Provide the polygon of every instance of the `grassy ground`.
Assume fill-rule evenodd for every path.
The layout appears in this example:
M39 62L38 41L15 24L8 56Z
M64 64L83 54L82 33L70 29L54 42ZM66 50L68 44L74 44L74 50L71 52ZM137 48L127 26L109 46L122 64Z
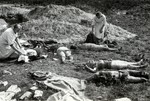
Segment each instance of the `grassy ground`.
M110 52L103 52L83 51L79 51L73 52L74 60L74 64L61 64L55 61L52 61L52 55L53 54L49 53L49 57L46 59L34 61L28 64L24 64L4 63L0 63L0 69L3 70L7 70L13 73L11 74L13 75L3 74L0 78L2 80L6 80L11 84L16 84L22 88L24 92L25 91L31 86L33 85L34 81L30 80L27 75L29 71L36 70L40 70L53 72L58 74L71 77L75 77L80 79L84 79L92 74L84 70L76 65L76 64L80 64L87 61L92 59L96 60L103 59L118 59L130 61L134 61L133 59L135 54L142 53L146 55L144 56L148 59L148 63L150 63L150 50L149 46L150 42L150 34L149 36L150 28L150 19L149 14L145 12L145 15L140 13L139 11L139 16L138 14L134 15L136 13L130 13L125 15L118 11L111 12L107 15L108 21L108 22L120 26L125 29L126 29L131 32L135 33L139 36L137 38L126 40L128 41L119 42L118 41L119 45L123 47L123 49L120 53ZM128 97L130 98L134 101L149 101L150 99L150 81L148 81L148 82L140 84L125 84L106 86L102 85L98 87L94 84L91 84L87 85L86 94L88 97L96 101L110 101L113 99L123 97ZM149 72L150 72L150 68L149 67L145 69L143 70ZM0 90L4 90L4 88L0 87ZM103 97L99 100L98 98L99 96ZM50 93L48 94L52 94L53 91L49 91ZM48 99L46 95L44 99ZM45 95L47 91L45 89Z

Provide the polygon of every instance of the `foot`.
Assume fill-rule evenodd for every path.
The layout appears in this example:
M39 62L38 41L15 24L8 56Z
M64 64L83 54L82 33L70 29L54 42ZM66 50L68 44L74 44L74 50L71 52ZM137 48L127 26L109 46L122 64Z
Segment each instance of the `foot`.
M77 46L72 45L71 44L70 49L74 49L75 51L77 48Z
M119 46L118 51L121 51L122 49L122 47L120 47Z
M142 71L141 76L147 79L149 79L149 73L145 72L143 72Z
M140 68L144 68L148 67L148 64L146 62L144 65L140 65Z

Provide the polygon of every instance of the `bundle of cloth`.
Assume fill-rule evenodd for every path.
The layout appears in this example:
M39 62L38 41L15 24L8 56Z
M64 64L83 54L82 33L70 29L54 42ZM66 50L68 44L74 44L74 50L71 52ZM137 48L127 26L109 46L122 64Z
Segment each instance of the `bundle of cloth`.
M29 72L31 78L37 81L40 86L42 86L54 89L58 91L58 92L51 95L50 95L46 101L93 101L91 100L84 95L84 92L86 87L85 80L81 80L76 78L61 76L54 73L48 72L36 71L32 71L34 72Z

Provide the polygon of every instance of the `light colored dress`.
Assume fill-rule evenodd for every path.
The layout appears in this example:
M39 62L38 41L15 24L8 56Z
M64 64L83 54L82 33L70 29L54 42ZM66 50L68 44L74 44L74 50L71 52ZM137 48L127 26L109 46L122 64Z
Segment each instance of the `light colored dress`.
M93 20L92 24L94 27L94 34L97 38L102 39L104 39L104 34L106 22L106 18L105 15L102 14L100 18L98 18L95 16Z
M4 31L0 37L0 58L3 59L8 58L11 54L15 52L11 47L10 45L14 44L15 43L16 43L17 46L17 44L15 40L16 38L16 36L12 28L9 28L5 31Z

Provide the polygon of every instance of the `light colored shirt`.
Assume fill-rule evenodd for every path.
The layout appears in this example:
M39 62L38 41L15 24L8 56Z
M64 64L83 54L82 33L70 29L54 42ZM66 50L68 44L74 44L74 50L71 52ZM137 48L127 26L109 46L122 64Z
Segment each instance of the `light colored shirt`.
M12 28L8 28L8 29L4 31L0 37L0 57L1 59L6 58L8 58L14 51L11 47L10 45L14 44L15 42L16 44L15 38L16 40L16 36Z
M103 27L104 27L106 22L106 18L105 15L102 14L100 18L97 18L96 15L93 19L92 25L94 26L94 35L98 38L100 39L101 37L103 40L104 36L104 31Z
M3 25L1 26L0 27L0 35L7 29L7 25Z

